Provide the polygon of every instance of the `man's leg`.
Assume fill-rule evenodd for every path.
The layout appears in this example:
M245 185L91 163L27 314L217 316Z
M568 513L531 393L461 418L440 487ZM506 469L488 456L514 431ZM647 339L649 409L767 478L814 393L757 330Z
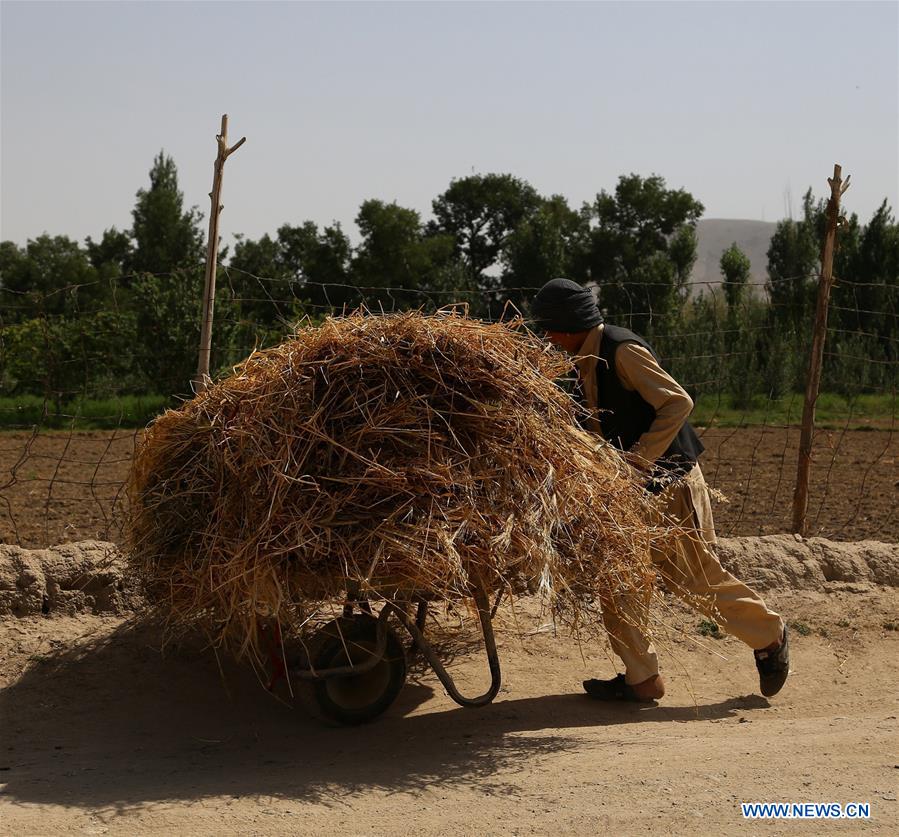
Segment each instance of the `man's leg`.
M703 502L708 506L707 491L699 466L669 490L665 511L670 520L682 528L664 554L655 556L661 574L672 591L717 622L729 633L737 637L756 650L766 649L778 643L783 635L784 623L778 614L768 609L760 596L722 567L709 542L709 533L714 537L711 521L711 510L702 506Z
M625 682L630 686L644 682L659 674L658 660L654 647L645 632L647 604L645 599L634 594L616 596L615 601L602 601L602 617L612 650L621 658L625 666Z
M651 594L632 594L623 594L602 602L602 616L612 649L624 661L626 673L609 680L592 679L584 681L584 690L592 697L604 700L623 700L652 701L662 698L665 692L664 683L658 672L658 660L654 649L645 632Z

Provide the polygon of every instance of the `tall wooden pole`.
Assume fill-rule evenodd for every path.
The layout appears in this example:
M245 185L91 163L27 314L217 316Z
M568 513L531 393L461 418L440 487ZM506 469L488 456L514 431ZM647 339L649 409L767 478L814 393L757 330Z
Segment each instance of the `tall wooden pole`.
M840 223L839 205L841 196L849 187L850 175L843 184L841 177L841 166L835 163L833 177L828 179L831 193L826 212L826 230L821 262L822 266L819 282L813 337L805 392L796 483L794 492L792 532L805 535L810 470L816 403L819 391L827 324L829 300L833 281L833 260L837 230Z
M218 151L214 166L213 190L210 194L211 202L207 248L207 253L200 346L197 373L193 381L194 391L198 393L204 391L210 380L209 376L212 329L216 282L217 256L219 245L218 223L220 214L223 208L221 201L223 171L225 160L247 140L244 136L230 149L227 145L227 133L228 117L225 113L221 119L221 130L217 138Z

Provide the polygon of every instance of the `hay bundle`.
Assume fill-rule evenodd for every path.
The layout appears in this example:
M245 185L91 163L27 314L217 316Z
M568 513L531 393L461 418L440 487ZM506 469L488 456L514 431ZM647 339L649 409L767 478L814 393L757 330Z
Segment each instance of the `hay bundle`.
M585 604L621 587L645 592L653 583L648 554L651 537L641 494L617 453L576 427L574 403L552 382L569 367L566 359L514 326L486 324L452 313L431 317L410 313L391 316L355 315L301 330L276 348L254 353L234 374L151 424L136 455L129 484L131 506L130 553L152 596L176 623L203 623L216 641L239 653L257 649L261 620L275 618L283 624L304 624L323 603L344 597L348 580L374 596L402 595L411 591L442 600L468 596L473 582L491 589L540 589L558 611L577 619Z

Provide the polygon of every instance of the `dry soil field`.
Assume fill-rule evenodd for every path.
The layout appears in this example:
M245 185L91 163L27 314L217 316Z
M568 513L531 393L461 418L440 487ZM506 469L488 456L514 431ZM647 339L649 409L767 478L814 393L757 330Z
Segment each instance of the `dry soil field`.
M44 434L32 440L27 433L0 433L0 541L34 547L99 536L115 539L117 519L112 506L127 472L136 431ZM841 540L874 539L899 542L899 434L888 431L819 431L815 441L809 516L816 534ZM799 431L774 428L730 429L705 430L702 467L710 484L726 495L728 502L717 502L715 512L720 535L754 535L783 532L789 529ZM16 483L3 488L15 468Z

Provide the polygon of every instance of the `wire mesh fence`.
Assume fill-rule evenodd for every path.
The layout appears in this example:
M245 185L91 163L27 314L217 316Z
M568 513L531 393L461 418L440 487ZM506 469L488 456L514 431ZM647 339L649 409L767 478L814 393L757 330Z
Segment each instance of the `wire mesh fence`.
M171 273L126 275L42 293L0 291L0 540L32 547L91 537L116 540L121 534L124 483L135 443L152 416L191 397L190 381L196 370L202 279L202 268ZM695 399L694 420L707 450L700 462L708 480L721 496L716 506L719 535L765 534L788 531L811 325L810 295L801 304L749 289L735 298L716 283L686 283L672 294L670 283L623 282L600 288L600 302L607 320L632 329L651 340L663 364ZM810 533L839 538L899 540L896 504L899 444L896 395L899 366L899 290L895 284L841 281L834 287L826 342L809 511ZM527 314L534 287L407 287L330 284L265 277L223 266L219 272L212 351L214 375L224 375L256 349L279 343L294 329L363 307L376 314L415 309L430 314L453 305L489 321ZM813 277L794 277L813 288Z

